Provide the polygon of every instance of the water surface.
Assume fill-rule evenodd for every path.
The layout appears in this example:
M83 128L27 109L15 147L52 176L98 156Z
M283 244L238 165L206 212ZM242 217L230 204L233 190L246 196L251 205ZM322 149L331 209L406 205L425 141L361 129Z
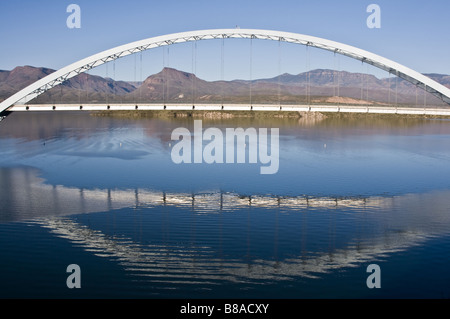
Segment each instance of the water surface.
M203 128L280 128L280 161L278 174L259 175L260 164L174 164L171 159L171 132L179 126L193 130L193 119L125 119L93 116L82 112L54 113L14 113L0 124L0 278L3 288L0 293L1 298L329 298L449 298L450 276L447 271L450 260L450 182L450 121L444 120L401 118L332 118L315 122L292 119L236 119L203 121ZM67 289L66 266L78 263L82 272L82 289ZM382 289L368 289L366 267L374 263L380 265L382 272Z

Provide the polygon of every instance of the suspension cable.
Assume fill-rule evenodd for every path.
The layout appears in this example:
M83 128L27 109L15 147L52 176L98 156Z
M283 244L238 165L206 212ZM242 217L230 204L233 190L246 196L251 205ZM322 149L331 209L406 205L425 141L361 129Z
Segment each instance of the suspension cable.
M306 47L306 55L307 73L307 103L309 107L311 103L311 96L310 77L310 57L309 44L307 44Z
M86 99L85 103L89 103L89 74L90 70L88 69L86 72L86 84L85 82L86 88L85 87L86 92Z
M167 76L166 91L167 99L167 103L171 102L170 101L170 86L169 84L170 78L171 77ZM169 75L168 72L169 72L170 64L170 46L167 46L167 68L166 72L168 76Z
M85 74L81 73L78 75L79 79L79 89L78 91L79 103L77 104L81 105L82 94L83 90L83 75Z
M253 36L251 36L250 41L250 105L252 108L252 70L252 66L253 60L252 62L253 54Z
M137 56L138 55L134 54L134 85L137 85ZM137 105L137 101L136 94L133 94L134 98L134 104Z
M166 48L162 47L163 64L162 75L163 93L163 105L166 106L166 95L165 91L166 81L166 75L165 68L166 64L165 59L165 49Z
M192 44L192 105L194 108L195 104L195 99L196 91L195 93L196 85L195 81L196 75L196 64L197 46L197 40L196 38Z
M337 58L337 97L338 105L340 105L340 73L341 68L340 65L340 55L338 55ZM336 53L335 54L336 56Z
M305 48L305 70L306 68L305 75L305 101L307 105L308 103L308 80L309 76L308 63L308 43Z
M281 108L281 38L279 38L278 45L278 103Z
M361 101L365 100L364 99L364 83L365 79L364 70L364 61L360 61L362 62L361 65Z
M195 74L194 67L194 50L195 42L192 42L191 51L191 69L192 79L191 77L192 91L191 95L192 101L192 105L195 105L194 92L194 72Z
M116 61L114 58L113 63L113 95L114 103L118 102L117 101L116 96L116 87L115 83L116 79Z
M105 71L106 75L105 78L108 83L109 80L108 63L105 63ZM106 104L109 105L109 93L107 89L106 92ZM108 88L108 85L107 86Z
M388 79L388 105L390 108L391 104L391 73L389 70Z
M139 99L140 103L143 103L142 98L142 86L144 81L143 80L143 51L140 51L140 84L139 95Z
M369 64L367 64L366 67L366 99L368 103L369 101Z
M336 51L334 52L333 67L333 96L337 96L336 91L337 91L336 78Z
M427 104L427 86L425 83L424 92L424 108L426 108Z
M224 79L224 41L224 37L222 38L221 49L221 104L222 108L224 104L224 84L225 86Z
M396 94L395 99L395 105L397 109L398 106L398 78L399 80L398 75L398 71L396 71L396 89L395 96Z

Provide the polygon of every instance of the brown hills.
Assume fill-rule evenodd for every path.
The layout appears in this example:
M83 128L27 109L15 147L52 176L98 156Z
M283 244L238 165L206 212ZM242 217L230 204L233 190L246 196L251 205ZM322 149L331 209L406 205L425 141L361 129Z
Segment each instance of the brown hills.
M161 72L149 76L142 84L123 81L118 81L88 74L82 74L73 78L43 94L33 101L37 103L138 103L148 102L183 103L198 103L202 102L219 103L294 103L303 103L307 101L307 92L310 91L310 101L314 103L334 103L345 97L357 104L367 101L371 103L394 103L423 105L425 99L422 91L408 82L393 77L380 79L370 74L355 73L322 69L315 70L295 75L285 73L276 77L267 79L223 81L206 81L191 73L185 72L170 68L164 68ZM0 101L4 99L37 80L53 72L52 68L18 67L11 71L0 71ZM450 75L428 74L429 77L450 88ZM428 94L426 101L428 105L445 105L439 100Z

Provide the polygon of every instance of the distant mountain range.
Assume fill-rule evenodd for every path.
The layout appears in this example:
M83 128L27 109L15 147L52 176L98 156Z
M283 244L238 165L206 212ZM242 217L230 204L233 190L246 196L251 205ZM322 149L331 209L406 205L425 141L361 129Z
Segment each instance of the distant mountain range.
M423 105L425 100L423 91L406 81L394 77L381 79L369 74L355 73L323 69L319 69L295 75L285 73L276 77L267 79L222 81L204 81L193 74L170 68L165 68L160 72L150 76L141 83L137 82L115 81L110 78L105 78L84 73L71 79L36 98L32 103L140 103L144 102L189 103L209 102L214 103L253 103L306 103L308 89L311 102L320 103L335 103L345 97L351 99L351 103L387 103L414 104ZM0 71L0 102L21 89L55 71L51 69L28 66L17 67L11 71ZM424 74L432 79L450 88L450 75L436 74ZM427 94L426 101L428 105L445 105L439 99Z
M97 99L101 100L108 95L123 95L135 91L137 87L131 83L122 81L115 81L109 78L103 78L99 76L95 76L84 73L69 80L38 97L35 101L40 103L51 102L58 96L57 102L61 101L66 102L70 101L74 102L79 100L83 92L89 91L89 99L93 100ZM25 87L55 71L47 68L40 68L29 66L17 67L11 71L0 71L0 100L3 100Z

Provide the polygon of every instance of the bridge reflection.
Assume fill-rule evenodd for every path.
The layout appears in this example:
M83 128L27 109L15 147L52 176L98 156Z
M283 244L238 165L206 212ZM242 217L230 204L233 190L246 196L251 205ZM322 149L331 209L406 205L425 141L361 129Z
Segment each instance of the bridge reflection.
M38 175L38 171L30 168L0 168L2 222L15 220L42 227L55 236L63 239L91 254L116 262L124 268L126 272L142 281L158 282L165 281L176 284L206 284L216 285L223 281L234 282L254 282L260 280L288 280L294 277L314 278L343 268L356 267L363 263L376 261L396 252L400 252L421 244L430 239L447 233L450 220L448 212L450 198L448 190L433 193L383 197L349 198L317 197L302 196L286 197L246 195L218 192L192 194L136 189L119 190L113 189L81 189L73 187L46 185ZM201 241L191 243L138 241L126 235L108 234L92 226L84 224L69 215L99 212L108 212L125 207L151 209L160 207L183 208L200 217L204 214L221 214L230 216L232 212L240 210L249 211L255 207L274 211L278 214L301 214L305 219L312 218L316 212L329 216L328 222L319 223L325 234L325 249L310 250L300 247L296 255L285 255L281 258L269 258L257 255L250 258L225 256L217 252L218 248ZM371 226L363 225L362 238L347 239L336 248L333 243L342 231L335 218L344 214L358 216L352 223L366 222ZM308 231L309 241L313 240L311 222L305 220L299 229L295 228L296 236L302 238L301 245L306 244L306 236ZM269 227L275 228L275 246L279 245L277 239L283 230L275 220ZM240 240L232 245L250 245L249 241ZM218 230L223 226L217 224Z
M439 216L447 220L447 210L441 210L450 200L450 196L443 196L450 192L446 190L433 193L416 194L393 196L341 197L301 195L297 196L253 195L222 192L215 190L195 194L157 190L141 189L87 189L57 185L48 185L39 175L39 170L28 167L14 167L12 168L0 168L0 207L3 212L10 212L1 216L0 222L17 221L49 216L61 216L87 213L102 212L129 207L164 206L175 206L192 208L194 213L217 213L223 210L230 210L254 207L276 208L297 211L304 209L331 209L335 208L352 209L390 209L402 204L408 212L409 216L417 211L417 218L423 215L418 207L430 207L430 214L440 214L432 217L436 220L440 220Z
M298 210L316 208L362 208L366 207L377 208L383 208L392 205L393 198L375 197L358 197L354 198L299 196L246 195L215 191L194 194L155 190L141 189L86 189L56 185L45 184L43 179L38 177L39 171L33 168L21 167L19 168L0 168L1 191L0 196L0 207L3 212L10 212L0 216L0 222L25 220L32 218L50 216L58 216L109 211L129 207L154 206L175 206L192 208L195 213L218 213L223 210L234 210L255 207L276 208L290 210Z
M351 244L345 248L307 255L278 260L254 259L249 263L241 259L227 259L216 257L213 247L158 245L142 244L126 238L108 236L100 231L91 229L68 218L59 218L53 217L38 220L31 222L48 230L55 236L68 240L73 244L97 256L116 261L128 272L134 276L143 277L148 281L156 282L166 279L173 283L194 284L202 283L218 284L222 281L241 282L251 280L289 280L293 277L318 278L323 274L329 273L343 268L356 267L362 263L371 263L393 253L399 252L420 244L432 236L416 231L399 232L391 236L384 236L374 245Z

